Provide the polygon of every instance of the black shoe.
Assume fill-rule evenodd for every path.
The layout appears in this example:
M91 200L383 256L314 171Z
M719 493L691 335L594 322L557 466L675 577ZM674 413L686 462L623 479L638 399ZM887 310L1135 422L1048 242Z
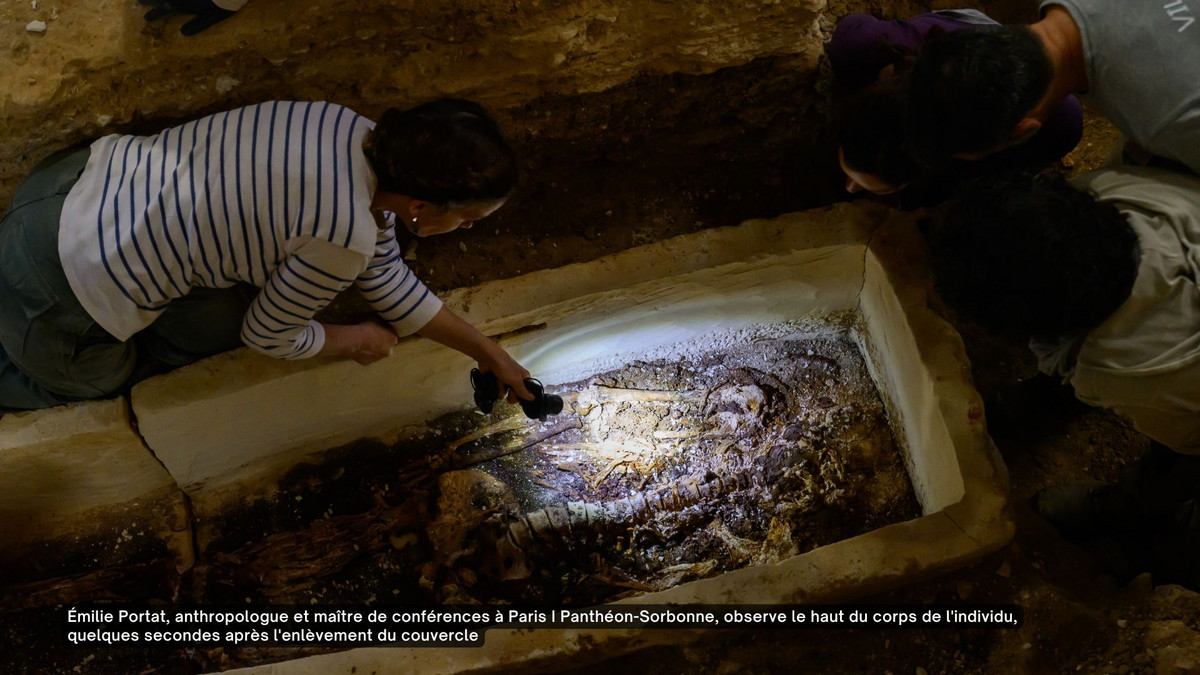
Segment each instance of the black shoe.
M1097 481L1080 481L1049 486L1036 493L1032 499L1032 506L1038 514L1053 525L1066 539L1078 540L1099 537L1113 537L1137 531L1140 525L1139 510L1133 499L1116 484Z
M1080 542L1080 546L1096 560L1103 571L1113 577L1118 584L1124 586L1140 574L1153 572L1156 567L1149 553L1148 543L1134 534L1114 537L1095 537Z
M993 437L1002 438L1032 439L1049 435L1064 424L1064 419L1084 407L1075 397L1072 389L1054 378L1040 374L1031 378L1000 388L986 398L985 403L988 431Z

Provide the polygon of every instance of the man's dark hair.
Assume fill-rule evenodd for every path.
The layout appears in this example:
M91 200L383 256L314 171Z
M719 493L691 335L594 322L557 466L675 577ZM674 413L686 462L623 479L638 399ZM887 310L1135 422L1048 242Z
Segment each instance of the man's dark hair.
M909 135L917 158L928 166L942 166L956 153L989 152L1009 138L1022 118L1030 112L1045 95L1053 78L1053 65L1041 40L1028 26L984 26L939 35L924 42L911 71L908 116Z
M446 98L423 104L408 110L388 109L364 143L364 152L378 180L378 189L426 201L442 206L503 199L513 191L518 181L519 171L516 155L503 136L496 123L480 105L469 101Z
M839 143L845 164L852 169L873 175L896 187L915 181L923 171L909 151L905 126L906 84L905 77L895 76L873 84L849 98L843 106L839 116Z
M1104 321L1128 298L1137 275L1137 236L1118 209L1072 187L1059 175L1033 177L1022 173L980 180L966 187L948 207L945 217L930 233L930 253L939 291L946 303L961 315L990 329L1016 336L1052 340L1085 333Z

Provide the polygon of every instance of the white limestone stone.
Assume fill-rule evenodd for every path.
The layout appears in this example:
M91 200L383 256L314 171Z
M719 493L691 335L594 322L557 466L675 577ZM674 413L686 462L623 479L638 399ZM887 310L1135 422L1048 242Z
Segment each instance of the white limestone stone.
M182 551L184 544L172 533L186 528L186 519L169 515L166 522L154 522L150 502L168 501L166 512L182 507L182 496L168 473L145 446L131 424L126 400L110 400L81 403L50 409L7 415L0 418L0 542L0 565L34 543L100 535L115 522L141 522L140 531L160 532L186 559L190 554Z

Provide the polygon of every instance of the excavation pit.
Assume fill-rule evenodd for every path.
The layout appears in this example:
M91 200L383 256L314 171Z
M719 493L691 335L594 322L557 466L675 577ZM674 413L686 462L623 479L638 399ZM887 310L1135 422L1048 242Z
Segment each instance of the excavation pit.
M852 330L776 325L732 335L708 336L675 358L634 363L550 389L565 399L564 412L543 421L527 420L517 406L498 405L491 416L467 410L442 416L421 433L386 445L355 443L332 452L320 466L305 466L286 475L274 495L222 519L215 530L222 533L205 551L207 584L232 601L243 599L299 604L364 602L596 604L668 588L749 565L768 564L920 514L898 446Z
M430 533L452 542L463 542L469 551L447 551L437 557L456 561L441 572L442 601L592 604L667 588L748 565L774 563L813 548L920 515L885 412L851 336L830 330L826 336L798 335L782 338L742 335L732 348L657 362L639 362L556 389L569 402L564 414L528 429L516 415L488 426L497 432L469 442L450 441L449 466L474 467L441 476L438 514ZM481 504L495 513L469 527Z
M471 430L446 423L450 414L480 425L504 421L470 412L469 360L423 341L405 341L380 368L326 362L300 370L237 354L151 381L134 391L133 406L143 435L191 499L208 600L245 600L221 595L239 576L256 579L251 600L304 603L523 600L665 603L802 603L846 601L893 589L975 561L1011 538L1012 524L1005 511L1006 475L991 445L960 339L930 307L919 233L908 217L873 208L841 206L688 235L597 260L466 289L447 299L569 402L567 411L542 423L529 423L514 407L498 406L521 430L447 447ZM688 432L682 407L679 428L630 419L617 425L621 452L600 450L586 423L543 439L540 447L477 463L496 447L511 447L520 433L542 434L568 421L582 399L630 395L613 390L724 391L694 404L700 432L743 422L749 402L770 410L772 395L763 386L781 374L694 382L671 369L719 365L727 375L756 350L760 360L779 364L778 352L801 352L813 374L858 353L887 419L915 501L905 505L904 486L885 499L863 491L858 502L885 504L879 511L845 511L830 537L801 541L811 530L762 509L763 499L714 498L715 511L684 507L618 527L596 552L579 536L578 555L568 547L547 550L540 536L588 517L584 504L617 504L632 486L666 500L715 488L746 489L737 469L756 466L748 457L772 457L767 435L749 443L744 463L729 461L732 478L703 463L650 469L648 482L623 467L643 456L672 457L673 434ZM481 650L358 649L259 667L250 672L455 672L510 668L519 663L550 667L694 637L691 631L496 629ZM524 560L484 559L504 540L532 551ZM620 565L628 551L653 551L652 565ZM661 516L670 526L688 521L692 550L670 528L654 528ZM843 473L854 474L868 453L848 450ZM633 437L648 434L657 449L635 454ZM685 556L705 549L723 551L718 564ZM633 409L632 402L613 401L610 423ZM358 495L356 504L333 505L321 495ZM537 583L567 568L575 583ZM245 424L213 428L203 420L246 418ZM767 503L778 506L815 493L803 490ZM760 526L753 531L739 529L737 517ZM425 439L400 452L400 439ZM797 483L824 477L799 471ZM813 467L808 457L783 467ZM750 517L728 515L744 504ZM381 476L386 490L369 491ZM246 523L273 523L254 532Z
M969 564L1006 543L1014 530L1005 509L1006 475L990 441L959 337L931 308L920 237L911 218L879 208L843 205L669 239L600 259L451 292L445 301L509 351L567 403L564 413L535 424L504 404L489 418L472 411L468 358L422 339L403 340L390 358L368 367L336 361L278 362L238 350L138 384L126 410L117 402L95 403L5 420L28 430L19 452L113 487L65 516L76 526L103 522L163 489L181 516L146 535L162 537L168 557L153 564L183 573L177 596L202 603L396 606L426 602L537 601L570 603L727 604L823 603L860 599ZM229 650L220 667L250 665L246 672L444 673L574 665L665 642L694 639L696 630L490 630L484 647L469 649L360 649L316 655ZM45 485L12 487L5 499L28 509L55 499ZM103 580L103 571L54 586L60 603L95 596L83 582ZM148 477L134 485L117 479L135 464ZM124 461L93 461L100 446Z

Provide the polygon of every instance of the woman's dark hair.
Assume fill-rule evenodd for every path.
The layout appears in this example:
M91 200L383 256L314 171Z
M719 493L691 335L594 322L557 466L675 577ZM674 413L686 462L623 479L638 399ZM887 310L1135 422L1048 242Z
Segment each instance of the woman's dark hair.
M1103 322L1128 298L1138 273L1137 237L1125 217L1113 205L1101 202L1088 193L1075 189L1057 174L1038 176L1013 174L979 180L967 186L948 207L944 220L934 227L930 239L931 260L941 297L962 316L994 330L1019 337L1051 340L1083 334Z
M908 122L913 151L919 160L930 166L942 166L956 153L987 152L997 147L1013 133L1017 125L1044 97L1053 78L1053 64L1040 38L1027 26L983 26L978 28L945 33L927 40L922 46L910 73Z
M513 191L518 181L519 171L515 153L504 138L495 122L480 105L469 101L447 98L426 103L404 111L394 108L388 109L364 142L364 152L377 177L380 190L427 201L441 207L450 205L503 199Z
M844 103L839 118L839 143L845 164L854 170L873 175L890 184L898 187L915 181L923 171L910 153L907 140L905 119L907 84L903 77L894 76L871 85L851 97Z

